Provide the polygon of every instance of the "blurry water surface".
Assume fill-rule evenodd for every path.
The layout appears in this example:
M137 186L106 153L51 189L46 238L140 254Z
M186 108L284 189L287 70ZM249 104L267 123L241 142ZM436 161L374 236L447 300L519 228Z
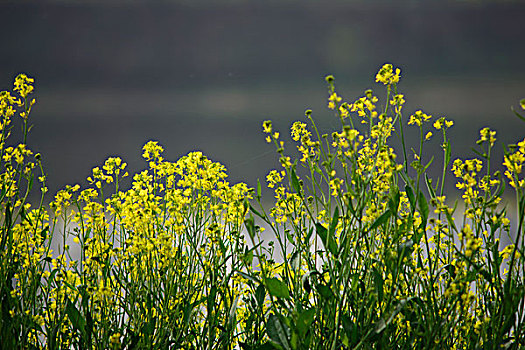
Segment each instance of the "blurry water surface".
M382 63L391 62L403 70L400 88L407 101L405 117L420 108L436 117L445 116L456 121L450 132L454 156L470 157L481 127L490 126L498 131L498 141L513 142L524 137L525 126L510 111L525 94L525 73L523 69L525 21L525 4L521 2L477 1L401 1L393 3L381 1L222 1L68 1L0 2L0 37L2 44L0 59L0 88L8 90L15 75L23 71L36 78L37 105L32 113L33 129L29 145L44 155L51 194L66 184L83 183L93 167L102 164L108 156L118 155L128 162L131 173L147 166L141 159L141 148L149 139L158 140L165 148L165 159L174 160L192 150L200 149L212 159L227 165L232 182L244 181L255 187L257 177L263 180L270 169L278 166L273 148L265 143L261 130L262 120L271 119L284 135L294 120L304 120L304 109L311 108L321 130L330 133L339 127L337 119L326 108L326 87L324 76L334 73L339 93L351 102L372 87L381 97L385 91L373 79ZM435 137L425 145L436 158L432 171L437 174L441 166L439 140ZM409 128L408 136L415 149L418 131ZM290 144L287 150L292 154L295 148Z

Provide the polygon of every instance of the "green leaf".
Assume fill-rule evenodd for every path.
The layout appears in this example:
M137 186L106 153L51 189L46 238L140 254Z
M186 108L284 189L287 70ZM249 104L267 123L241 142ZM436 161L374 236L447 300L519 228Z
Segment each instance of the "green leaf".
M257 350L272 350L277 349L269 342L267 342L260 345L260 346L255 349Z
M385 318L381 318L376 324L375 331L376 334L380 334L385 328L386 330L387 325L384 319Z
M260 198L261 196L262 191L261 190L261 185L259 179L257 179L257 197Z
M263 214L262 214L258 211L250 204L249 207L250 207L250 211L254 213L256 215L261 218L264 218Z
M344 314L342 316L342 325L346 335L349 341L349 345L352 346L352 345L357 343L358 337L358 332L357 328L355 324L348 315Z
M254 255L254 250L255 248L248 249L248 248L246 245L243 252L239 254L240 258L241 261L248 266L251 266L253 261Z
M256 289L255 294L255 298L256 300L258 305L262 308L266 294L266 289L265 291L264 285L260 284L259 285Z
M200 304L208 299L207 297L204 297L192 303L189 303L188 300L184 299L185 309L184 307L183 314L183 322L185 326L188 326L193 314L196 307Z
M53 270L52 270L48 278L48 282L50 285L54 285L51 282L55 283L55 276L59 270L60 269L55 269Z
M383 300L384 294L383 283L383 279L381 274L377 269L375 266L373 268L374 280L379 303L381 303Z
M216 304L216 301L215 301L217 293L217 289L216 286L211 286L211 287L207 296L207 306L206 306L209 313L213 309Z
M293 271L297 271L299 269L300 265L300 255L298 250L296 250L292 255L290 259L290 265Z
M2 201L5 196L7 192L7 189L5 184L3 182L0 194L0 201Z
M290 229L285 229L284 232L288 241L293 242L294 240L294 238L291 233Z
M333 239L334 238L331 238L335 236L336 228L338 223L339 217L339 211L337 206L334 211L334 212L329 229L328 236L329 239Z
M351 199L350 199L346 202L347 206L347 210L346 217L348 218L352 217L349 215L352 214L352 216L356 216L356 210L354 207L354 205ZM356 195L351 196L354 198L358 196ZM348 190L349 192L351 191L349 190ZM352 191L350 192L355 192L353 191Z
M83 334L85 334L85 328L86 322L84 318L74 304L68 299L67 300L65 310L68 317L70 321L74 328L78 330Z
M413 250L413 246L414 244L412 240L407 240L409 241L399 244L399 245L397 249L398 257L399 261L403 262L404 258L408 257L412 254Z
M309 273L308 273L304 275L303 274L302 280L302 284L303 288L308 295L311 291L311 286L309 280Z
M236 270L236 272L244 278L253 282L257 284L259 284L261 283L260 280L255 277L245 273L239 270Z
M295 167L292 167L291 172L291 177L292 185L296 193L300 193L300 184L297 176L295 171Z
M425 174L425 180L427 187L428 190L431 198L435 198L436 196L434 188L432 186L431 181L428 177L426 173Z
M289 329L287 325L282 322L276 315L272 314L269 318L266 325L266 331L269 338L273 341L275 345L282 349L289 350L291 349L288 338L289 336Z
M254 350L254 347L251 345L247 345L249 344L240 341L239 344L241 349L244 350Z
M337 244L334 239L329 239L328 235L329 231L323 226L319 223L315 223L316 229L316 231L324 245L326 249L332 253L332 255L337 256L338 248Z
M420 190L419 195L419 203L420 213L422 217L422 223L421 225L424 229L426 225L428 218L429 213L429 209L427 201L423 193Z
M223 240L218 240L220 250L222 254L222 256L226 256L227 249L226 245L225 245ZM238 232L234 231L231 231L231 235L233 236L233 235ZM253 252L252 254L252 259L253 257Z
M392 213L388 208L384 213L375 220L368 230L369 231L371 231L375 229L388 221L389 218L391 217Z
M305 310L298 316L297 321L297 330L302 339L303 338L304 338L310 327L314 319L316 312L316 308L312 308L310 309Z
M236 311L238 307L238 302L241 295L240 293L235 299L231 307L229 315L229 324L231 325L235 325L236 315Z
M155 328L156 321L156 317L151 317L143 326L140 332L146 335L153 335Z
M454 265L448 264L443 267L450 275L452 279L454 279L456 275L455 269L456 269Z
M400 201L400 193L397 188L394 188L392 196L389 199L389 203L388 201L389 208L392 214L395 215L397 214Z
M246 227L252 241L254 240L255 234L255 226L253 217L250 214L250 217L246 218L244 221Z
M375 334L379 334L387 328L392 322L395 318L404 308L406 304L410 301L414 299L413 297L401 300L400 300L395 309L386 322L384 318L381 318L376 324Z
M283 282L277 278L268 278L270 279L266 279L265 284L268 291L270 295L271 295L278 298L290 298L288 286Z
M92 340L93 326L93 318L90 311L87 308L87 307L83 310L85 310L86 318L86 342L87 344L91 344ZM87 305L88 301L86 300L85 304ZM83 299L83 303L84 305L84 301Z
M432 164L434 157L435 156L432 156L429 162L424 166L423 171L426 171L428 167Z
M241 350L275 350L276 348L269 342L264 343L258 346L254 345L250 345L246 343L242 342L239 342L239 343Z
M292 331L290 339L290 343L292 350L298 350L301 344L301 341L296 329L295 331Z
M511 107L511 109L516 116L520 119L525 122L525 117L524 117L517 112L515 111L513 107ZM520 102L521 104L521 101Z
M329 286L322 284L318 284L316 287L317 290L320 296L327 300L331 299L335 296L333 292Z

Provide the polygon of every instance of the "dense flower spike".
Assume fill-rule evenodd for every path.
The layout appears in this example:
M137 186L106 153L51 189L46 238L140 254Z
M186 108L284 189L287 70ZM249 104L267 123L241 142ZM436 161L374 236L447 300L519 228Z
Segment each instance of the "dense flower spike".
M376 76L376 82L380 82L384 84L385 85L389 85L394 84L399 82L401 70L398 68L395 69L395 73L394 74L394 69L392 64L385 64L379 71Z
M27 98L27 96L33 92L34 88L33 86L34 80L35 79L31 78L24 74L21 74L16 77L14 84L14 91L18 92L23 99Z

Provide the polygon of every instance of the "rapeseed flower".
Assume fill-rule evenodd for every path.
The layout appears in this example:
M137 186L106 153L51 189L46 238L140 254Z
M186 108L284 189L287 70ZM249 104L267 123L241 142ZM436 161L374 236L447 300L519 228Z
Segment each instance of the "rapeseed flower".
M33 85L34 81L34 79L29 77L25 74L20 74L15 78L14 87L14 91L17 91L20 95L21 97L25 99L28 95L32 93L34 89Z
M496 132L491 130L487 127L488 128L483 128L480 132L480 136L479 142L482 143L486 141L489 141L491 147L493 146L496 140L495 136L496 134Z
M431 119L433 117L430 115L428 115L424 113L420 110L419 110L414 113L416 114L411 115L409 119L408 125L416 124L417 126L421 127L423 122L425 122Z
M508 179L510 185L516 189L520 189L525 188L525 178L520 178L525 160L525 139L521 140L523 141L518 142L517 146L514 151L505 155L504 158L503 164L506 168L504 174Z
M384 84L385 85L389 85L394 84L399 82L401 70L398 68L395 69L395 73L394 74L394 69L392 64L385 64L381 68L376 75L376 82L380 82Z
M329 97L328 108L333 110L335 109L337 104L342 101L342 99L341 97L336 94L338 93L333 92Z

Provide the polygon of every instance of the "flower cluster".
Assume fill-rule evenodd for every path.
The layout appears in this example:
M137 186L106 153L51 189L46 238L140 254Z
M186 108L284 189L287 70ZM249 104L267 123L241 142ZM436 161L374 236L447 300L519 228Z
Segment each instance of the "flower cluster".
M376 75L376 82L380 82L384 84L385 85L389 85L398 83L400 79L400 76L401 70L398 68L395 69L395 72L392 64L385 64L379 71Z
M525 162L525 138L518 143L513 152L505 155L503 164L506 168L504 175L509 179L509 184L517 190L520 189L525 189L525 178L521 175L523 166Z

